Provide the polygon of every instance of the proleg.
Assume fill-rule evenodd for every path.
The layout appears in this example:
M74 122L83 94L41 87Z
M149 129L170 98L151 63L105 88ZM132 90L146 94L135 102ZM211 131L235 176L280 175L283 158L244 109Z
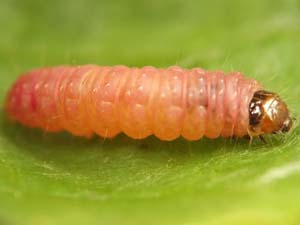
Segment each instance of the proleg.
M225 74L221 71L206 71L200 68L186 69L175 66L164 69L149 66L141 68L129 68L125 66L106 66L86 65L84 66L62 66L38 69L23 74L12 87L7 96L5 108L10 119L30 127L37 127L49 132L57 132L65 130L77 136L90 137L94 134L107 138L112 138L122 132L134 139L141 139L153 134L161 140L173 140L181 136L188 140L197 140L205 136L209 138L230 137L256 136L280 132L287 132L293 125L286 105L276 94L262 90L262 85L255 80L246 78L240 72Z

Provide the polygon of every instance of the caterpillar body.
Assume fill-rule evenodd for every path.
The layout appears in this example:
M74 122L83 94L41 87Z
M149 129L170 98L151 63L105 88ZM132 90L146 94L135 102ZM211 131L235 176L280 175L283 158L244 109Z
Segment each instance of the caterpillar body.
M125 66L107 66L85 65L83 66L61 66L38 69L26 73L19 78L8 93L5 108L10 118L30 127L38 127L50 132L68 131L74 135L90 137L95 133L103 137L111 138L122 132L134 139L141 139L153 134L161 140L172 140L182 136L188 140L198 140L204 136L211 138L236 136L241 137L247 135L253 136L280 131L291 127L290 117L286 106L276 94L262 91L262 87L255 79L248 79L238 72L234 72L226 75L220 71L206 71L200 68L186 69L175 66L164 69L148 66L141 68L129 68ZM272 114L271 116L278 126L265 122L269 112L265 107L267 101L270 106L270 99L277 99L277 105L271 104L281 115L279 119Z

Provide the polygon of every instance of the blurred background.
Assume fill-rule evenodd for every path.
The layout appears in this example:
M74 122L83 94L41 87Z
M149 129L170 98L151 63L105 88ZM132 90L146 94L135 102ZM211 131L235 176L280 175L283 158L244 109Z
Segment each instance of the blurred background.
M111 140L85 140L65 134L47 134L9 123L1 111L0 136L0 225L29 224L33 225L68 224L180 224L184 225L213 224L300 224L300 145L298 126L288 135L268 138L268 145L257 142L251 145L245 140L204 139L196 142L188 142L181 139L171 142L162 142L152 137L139 141L131 140L123 135ZM299 118L300 72L299 54L300 50L300 2L296 0L261 0L245 1L239 0L207 1L185 0L107 0L49 1L27 0L0 0L0 97L3 103L6 92L20 73L33 68L63 64L85 64L141 66L150 65L158 67L177 65L188 68L197 67L214 70L239 71L262 82L267 89L279 93L288 103L294 116Z

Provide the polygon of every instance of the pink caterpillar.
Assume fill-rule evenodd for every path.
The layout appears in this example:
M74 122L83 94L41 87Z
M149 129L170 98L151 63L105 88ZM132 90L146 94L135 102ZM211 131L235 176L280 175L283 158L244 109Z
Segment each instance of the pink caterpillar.
M198 68L189 70L174 66L164 69L160 69L148 66L141 68L129 68L124 66L104 67L93 65L83 66L62 66L38 69L27 73L20 77L9 92L6 103L6 110L12 120L17 121L29 127L38 127L50 132L56 132L66 130L77 136L83 136L90 137L95 133L103 137L111 138L122 132L135 139L141 139L153 134L161 140L172 140L177 138L181 135L188 140L196 140L205 136L211 138L236 136L241 137L246 135L255 136L265 133L272 133L264 129L265 118L257 114L257 108L262 115L265 103L260 105L258 100L264 101L268 93L285 105L275 94L264 91L259 91L263 88L258 82L252 79L247 79L237 72L226 75L221 71L211 72ZM280 126L272 128L272 132L281 131L292 124L285 122L291 117L285 114L279 122Z

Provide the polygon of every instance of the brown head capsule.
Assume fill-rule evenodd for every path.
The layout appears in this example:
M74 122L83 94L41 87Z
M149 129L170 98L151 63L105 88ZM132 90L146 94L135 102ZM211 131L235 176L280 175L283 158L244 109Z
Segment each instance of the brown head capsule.
M253 97L249 105L249 136L258 136L264 134L287 132L291 129L293 123L288 110L286 103L282 101L280 97L275 93L270 92L261 90L255 92Z

